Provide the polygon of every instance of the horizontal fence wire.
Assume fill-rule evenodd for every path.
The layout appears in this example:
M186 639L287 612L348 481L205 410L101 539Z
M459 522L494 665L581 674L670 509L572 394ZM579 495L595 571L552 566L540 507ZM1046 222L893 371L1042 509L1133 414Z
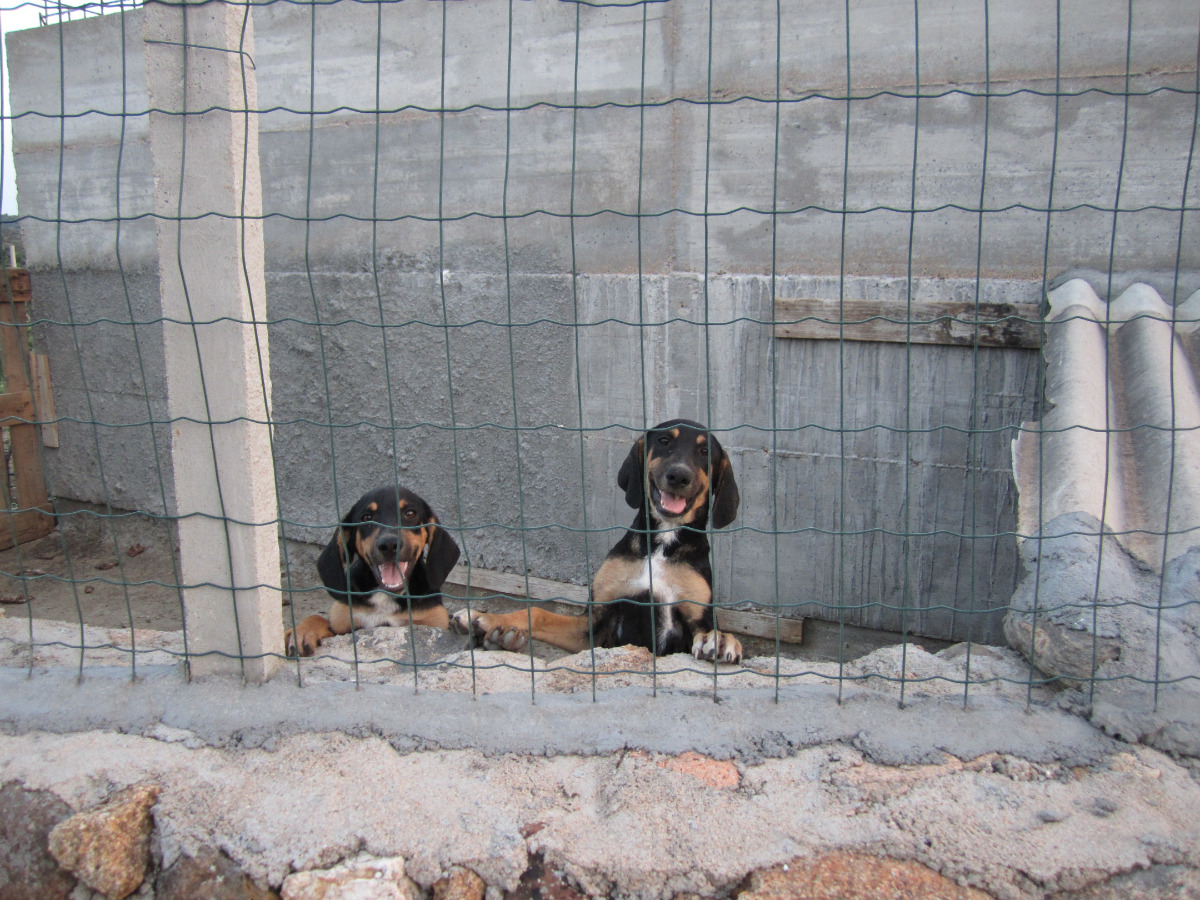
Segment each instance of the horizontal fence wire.
M1028 14L985 0L949 11L918 2L822 8L773 0L461 4L341 0L140 4L106 2L0 8L7 43L2 194L7 265L4 420L9 548L0 552L5 665L127 666L131 676L162 666L314 681L409 682L416 689L598 693L608 688L771 689L779 700L796 684L888 691L903 706L915 695L1010 695L1025 703L1134 687L1195 691L1200 678L1193 632L1200 598L1186 585L1200 546L1194 393L1200 363L1197 192L1192 173L1200 108L1200 10L1116 5L1090 17L1065 0ZM360 497L381 485L419 493L461 553L441 592L450 617L584 615L584 650L519 641L514 653L429 624L405 589L389 590L393 628L334 629L310 658L288 655L283 632L305 634L312 617L373 612L374 588L337 595L317 557L338 552L348 579L350 519ZM629 522L656 500L626 501L628 460L649 470L656 422L695 419L719 447L698 476L715 492L722 454L738 480L739 514L729 525L677 526L669 540L708 542L716 636L741 640L737 662L691 656L693 595L677 595L671 566L642 563L614 603L588 592L611 547L628 535L644 548L670 530ZM689 639L681 654L631 647L607 626L615 609ZM397 525L399 540L431 541L433 520ZM1143 383L1146 360L1164 360L1164 381Z

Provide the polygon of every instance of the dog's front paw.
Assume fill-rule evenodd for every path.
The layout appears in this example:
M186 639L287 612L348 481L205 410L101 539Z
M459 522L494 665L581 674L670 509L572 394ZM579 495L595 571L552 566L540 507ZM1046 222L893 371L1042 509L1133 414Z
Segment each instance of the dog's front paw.
M482 621L489 618L485 615L476 620L475 626L480 635L483 648L490 650L504 650L512 652L520 652L527 647L529 640L529 633L527 628L522 625L515 625Z
M713 660L720 662L737 664L741 662L743 653L740 641L730 634L724 632L710 631L697 633L694 639L692 649L692 655L699 660Z
M452 631L459 634L474 634L473 627L474 621L481 615L481 611L475 610L469 611L464 608L450 617L449 628Z
M529 638L528 629L520 624L513 624L503 615L474 611L468 615L467 610L461 610L451 617L451 628L458 633L472 635L476 645L488 650L505 650L517 653L527 646Z
M299 623L294 631L289 629L285 635L285 651L287 656L311 656L323 640L334 635L329 622L324 616L312 615L307 617Z

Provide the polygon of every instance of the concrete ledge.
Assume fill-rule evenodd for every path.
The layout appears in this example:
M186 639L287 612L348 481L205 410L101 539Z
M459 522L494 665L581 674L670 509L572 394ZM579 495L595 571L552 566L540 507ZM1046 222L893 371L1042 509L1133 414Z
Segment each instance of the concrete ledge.
M340 732L356 737L381 736L399 750L472 749L488 754L606 754L628 748L673 754L691 750L718 758L735 758L748 762L790 756L802 749L832 742L847 742L883 765L941 762L943 752L965 759L991 752L1009 753L1033 761L1086 765L1102 758L1119 745L1075 716L1057 709L984 699L965 711L959 701L916 700L901 710L894 701L864 691L846 690L841 706L831 689L804 685L784 686L775 704L771 688L725 692L720 702L696 692L619 689L603 692L595 703L586 697L518 694L467 695L438 692L414 693L411 686L324 684L302 687L280 678L259 686L244 686L235 679L216 677L185 683L174 668L149 669L133 684L122 670L90 672L79 682L73 671L0 669L0 730L12 734L35 732L68 733L95 730L151 735L164 726L197 745L272 748L278 739L298 733Z

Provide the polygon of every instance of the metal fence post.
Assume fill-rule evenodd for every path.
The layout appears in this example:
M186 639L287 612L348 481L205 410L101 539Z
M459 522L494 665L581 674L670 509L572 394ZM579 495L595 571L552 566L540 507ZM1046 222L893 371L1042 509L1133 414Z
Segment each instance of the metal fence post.
M153 3L146 3L144 29L164 336L180 558L190 664L193 675L239 671L247 681L264 681L278 667L282 636L277 503L269 429L270 380L265 307L263 224L250 6L219 3Z

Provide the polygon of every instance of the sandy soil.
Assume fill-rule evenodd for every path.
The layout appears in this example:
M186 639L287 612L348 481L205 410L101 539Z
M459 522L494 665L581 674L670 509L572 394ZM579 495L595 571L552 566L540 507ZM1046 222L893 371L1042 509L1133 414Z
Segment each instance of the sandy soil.
M135 514L103 528L93 517L76 517L46 537L0 552L0 604L10 617L29 617L72 622L105 628L147 628L161 632L182 629L182 605L172 548L173 534L164 522ZM295 560L293 579L281 581L295 589L287 599L295 604L296 618L328 609L328 596L314 582L315 550ZM285 607L285 623L291 616Z

